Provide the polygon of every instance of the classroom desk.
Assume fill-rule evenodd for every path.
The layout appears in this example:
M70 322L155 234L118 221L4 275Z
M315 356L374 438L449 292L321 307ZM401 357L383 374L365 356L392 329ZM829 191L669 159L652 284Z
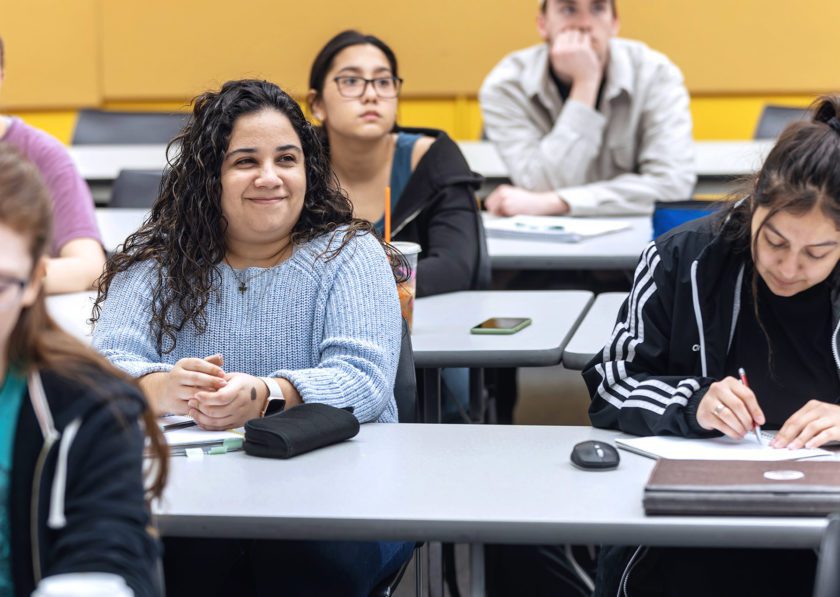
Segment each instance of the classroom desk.
M483 565L480 543L563 544L606 544L725 547L810 548L818 546L827 523L825 518L759 517L646 517L642 507L643 486L655 461L622 450L620 468L609 472L587 472L574 468L568 460L573 444L588 439L612 440L618 433L583 427L530 426L366 424L355 439L285 461L250 457L241 452L198 459L172 458L170 477L162 502L155 505L161 533L170 536L337 540L384 540L472 542L473 595L480 594Z
M95 213L96 219L102 237L105 250L112 253L129 235L138 229L149 212L145 209L123 208L96 208Z
M603 293L596 296L585 316L564 349L562 360L563 364L567 369L582 370L592 357L602 349L609 339L614 328L617 315L620 308L627 296L627 293L614 292L612 293Z
M635 268L640 254L652 238L652 226L650 216L634 216L617 218L631 223L631 229L590 239L577 243L564 243L515 239L487 238L487 244L492 266L497 269L596 269L601 270L622 269L631 270ZM123 209L97 208L95 212L106 250L112 251L140 226L149 211L142 209ZM496 217L489 214L482 214L485 219Z
M56 295L51 295L46 298L47 311L60 327L72 335L85 343L89 344L91 340L91 328L86 321L91 317L93 304L96 297L96 291L85 291L83 292L71 293Z
M548 270L634 270L643 250L652 239L652 224L650 216L626 216L614 218L632 225L629 229L592 238L576 243L564 243L548 240L530 240L487 237L487 245L492 267L496 269L531 270L537 269ZM487 220L496 217L486 213L482 215Z
M165 145L82 145L67 147L70 155L84 179L90 181L114 181L122 169L163 170L167 164Z
M757 169L766 157L775 141L771 140L753 141L695 141L695 165L699 183L721 181L748 175ZM489 179L500 180L509 178L508 170L496 151L492 143L485 141L460 141L459 146L471 168ZM701 187L696 192L704 192Z
M826 521L820 518L766 517L647 517L642 508L642 489L655 461L621 450L621 464L615 471L594 473L575 469L568 460L573 444L586 439L610 440L622 434L588 427L540 426L365 424L355 439L288 460L252 458L240 452L194 460L173 457L170 480L161 503L155 506L164 535L266 538L538 543L601 543L673 546L801 548L818 546Z
M478 388L471 398L471 415L474 420L482 420L484 410L480 389L480 369L502 367L524 367L551 366L559 363L565 346L592 301L593 294L588 291L465 291L416 299L412 342L416 367L423 370L421 401L421 412L426 422L440 421L440 369L446 367L465 367L473 370L470 386ZM533 324L512 335L476 335L470 333L470 328L491 317L529 317Z
M695 194L704 194L724 192L731 190L731 180L749 174L758 168L772 147L774 141L695 141L695 161L698 183ZM83 178L94 184L108 183L115 179L121 169L148 169L161 170L166 166L165 145L113 145L101 146L91 145L87 146L70 146L68 150ZM508 171L492 144L486 141L460 141L459 145L471 169L496 182L508 179ZM107 202L107 194L103 191L98 194L97 200Z

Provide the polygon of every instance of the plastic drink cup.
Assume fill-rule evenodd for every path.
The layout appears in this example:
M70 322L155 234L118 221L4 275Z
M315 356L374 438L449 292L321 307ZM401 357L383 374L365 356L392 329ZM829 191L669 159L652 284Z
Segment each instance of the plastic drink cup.
M43 578L33 593L32 597L132 597L134 593L127 585L122 577L110 573L85 572L81 573L68 573Z
M402 315L411 331L413 323L413 314L414 302L416 294L416 272L419 253L422 251L420 244L409 242L392 242L391 245L401 253L404 257L397 267L397 272L401 277L407 280L398 284L398 291Z

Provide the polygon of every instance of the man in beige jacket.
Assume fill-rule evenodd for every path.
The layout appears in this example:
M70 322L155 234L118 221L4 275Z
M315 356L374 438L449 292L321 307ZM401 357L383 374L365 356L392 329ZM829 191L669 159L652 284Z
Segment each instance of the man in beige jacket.
M664 56L639 42L616 38L620 26L614 0L541 0L536 27L545 43L512 53L503 59L484 80L479 96L487 138L493 142L506 165L514 185L501 185L484 201L488 210L497 214L609 215L650 213L654 201L688 199L696 182L689 99L680 70Z

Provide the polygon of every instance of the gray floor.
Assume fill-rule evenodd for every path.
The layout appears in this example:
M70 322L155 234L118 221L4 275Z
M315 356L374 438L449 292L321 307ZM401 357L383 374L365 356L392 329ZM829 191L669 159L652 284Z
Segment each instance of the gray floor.
M514 413L515 424L538 425L589 425L587 410L589 403L589 396L579 372L566 370L561 366L554 367L519 369L519 400ZM456 558L458 582L462 597L468 595L469 579L469 559L466 545L456 545ZM413 561L407 570L403 580L395 593L395 597L412 597L415 593L415 571Z

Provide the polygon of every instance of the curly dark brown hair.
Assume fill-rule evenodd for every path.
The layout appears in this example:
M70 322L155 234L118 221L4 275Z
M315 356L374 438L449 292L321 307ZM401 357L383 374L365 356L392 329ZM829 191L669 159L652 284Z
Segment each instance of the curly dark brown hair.
M347 196L340 188L320 139L294 99L273 83L260 80L241 80L226 82L218 92L206 92L194 99L192 116L181 132L167 147L168 167L162 180L158 196L146 221L108 261L98 286L92 321L97 321L115 275L141 262L150 261L156 264L152 292L152 326L156 331L157 350L165 354L174 350L177 334L190 322L200 334L206 330L205 310L212 292L218 289L222 277L217 268L225 257L227 223L221 208L221 168L233 128L239 117L268 109L277 110L288 118L301 141L307 185L302 212L291 234L292 245L300 245L326 234L335 234L338 227L342 226L341 242L334 247L331 241L323 257L328 260L336 256L358 234L373 233L372 225L364 220L353 218L353 207ZM400 260L387 245L386 250L395 269Z

